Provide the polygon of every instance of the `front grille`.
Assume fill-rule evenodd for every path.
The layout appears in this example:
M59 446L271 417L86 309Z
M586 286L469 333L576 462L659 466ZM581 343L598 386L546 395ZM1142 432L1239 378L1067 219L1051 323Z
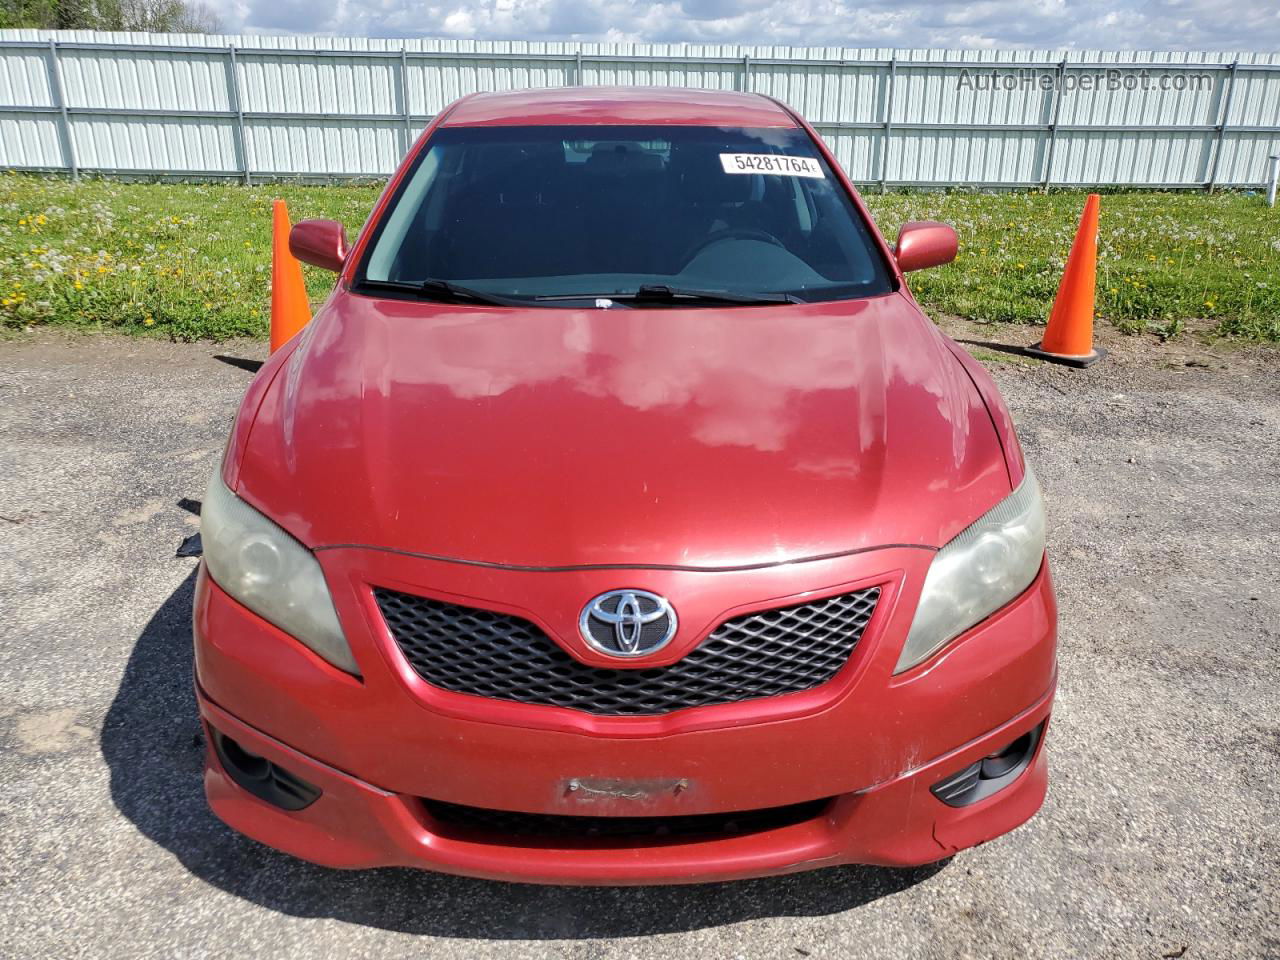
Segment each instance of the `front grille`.
M622 842L711 839L745 835L783 828L815 819L823 813L830 802L828 798L783 806L742 812L680 815L663 817L645 816L621 817L522 813L467 806L431 800L423 800L424 807L438 825L476 840L502 842L507 838L540 839L571 843L575 841L599 842L618 841Z
M389 629L407 660L425 681L444 690L507 701L565 707L599 715L659 715L686 708L770 697L811 689L831 679L848 661L874 611L881 590L876 587L800 604L743 615L723 622L695 649L671 666L625 670L594 667L578 662L530 621L511 615L463 606L382 588L373 591Z

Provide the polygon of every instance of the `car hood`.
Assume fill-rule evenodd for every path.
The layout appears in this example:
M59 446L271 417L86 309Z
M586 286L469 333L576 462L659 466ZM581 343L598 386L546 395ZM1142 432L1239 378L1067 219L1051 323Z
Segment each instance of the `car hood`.
M894 544L940 546L1010 492L1009 476L990 416L971 381L931 323L900 293L856 301L727 309L508 309L371 299L338 291L315 319L264 395L238 473L237 492L310 546L362 545L476 562L535 567L605 564L720 568L784 562Z

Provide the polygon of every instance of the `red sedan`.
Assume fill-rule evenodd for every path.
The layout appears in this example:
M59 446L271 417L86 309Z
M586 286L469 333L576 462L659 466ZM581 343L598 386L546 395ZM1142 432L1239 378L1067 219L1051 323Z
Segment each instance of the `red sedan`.
M353 247L333 221L299 223L290 244L303 260L338 271L336 289L306 329L270 358L250 387L203 505L204 554L194 608L198 702L210 743L205 782L212 809L233 827L278 849L330 867L409 865L472 876L559 883L667 883L746 877L846 863L921 865L998 836L1033 816L1047 791L1045 736L1056 680L1056 616L1040 492L990 377L923 315L902 275L955 257L956 235L941 223L908 223L890 248L827 147L793 111L763 96L687 90L586 88L475 95L442 110L394 176Z

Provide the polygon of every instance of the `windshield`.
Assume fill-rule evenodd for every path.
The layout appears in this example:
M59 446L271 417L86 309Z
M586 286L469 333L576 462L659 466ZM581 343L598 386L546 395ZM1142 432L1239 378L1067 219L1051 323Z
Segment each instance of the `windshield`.
M807 134L799 128L729 128L702 126L590 126L443 127L435 132L398 189L376 229L355 284L384 292L398 284L446 289L553 306L577 306L573 300L616 297L639 305L677 296L695 302L721 292L729 302L844 299L889 292L889 275L864 221Z

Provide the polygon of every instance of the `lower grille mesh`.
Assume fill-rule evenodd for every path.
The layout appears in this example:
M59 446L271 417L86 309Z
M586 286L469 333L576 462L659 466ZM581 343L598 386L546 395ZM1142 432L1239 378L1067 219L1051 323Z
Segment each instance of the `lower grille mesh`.
M676 839L691 840L743 835L790 826L814 819L823 813L831 800L822 799L784 806L741 812L655 817L623 817L535 814L495 810L428 800L423 801L426 810L439 825L475 835L476 839L492 838L496 843L511 837L565 841L581 840L588 841L610 840L629 841Z
M624 670L600 668L578 662L528 620L511 615L463 606L377 587L375 597L393 638L410 664L426 682L446 690L500 700L565 707L599 715L659 715L690 707L736 702L809 690L831 679L849 659L875 609L881 589L875 587L790 606L747 614L722 622L697 648L669 667Z

